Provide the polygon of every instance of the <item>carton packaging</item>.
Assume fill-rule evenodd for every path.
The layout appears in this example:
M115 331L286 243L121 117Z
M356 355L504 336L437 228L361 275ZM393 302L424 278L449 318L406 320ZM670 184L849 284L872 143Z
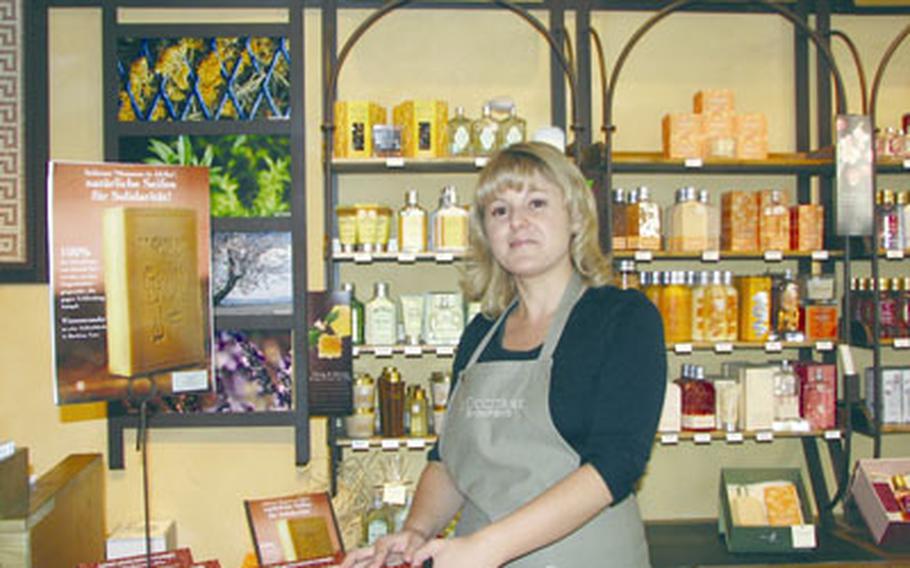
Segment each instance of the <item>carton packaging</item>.
M368 158L372 156L373 125L386 123L387 118L386 109L376 103L369 101L336 101L334 108L334 156L338 158Z
M722 250L733 252L750 252L758 250L758 226L759 204L758 196L755 192L734 190L723 193L721 200L721 246Z
M904 370L899 368L887 367L881 370L882 417L881 422L887 424L897 424L903 422L903 388ZM870 413L874 416L874 384L875 378L874 369L870 367L865 369L865 393L866 405Z
M694 94L693 105L693 109L695 113L732 113L735 108L734 93L732 89L702 89Z
M448 107L446 101L432 100L407 100L394 107L393 112L393 123L401 127L402 147L402 155L408 157L426 158L443 157L447 155L447 137L446 132L448 116Z
M734 115L734 135L736 142L736 159L762 160L768 158L768 146L767 123L765 115L761 113L747 113Z
M698 114L684 113L672 113L664 116L662 123L664 157L669 158L679 159L694 158L701 158L703 154L702 145L702 116Z
M816 204L806 204L804 205L795 205L790 208L790 246L792 250L803 251L824 250L824 206Z
M902 506L895 493L891 479L897 475L906 476L910 471L910 459L904 458L895 459L858 459L850 485L849 494L859 511L875 542L884 548L910 550L910 522L901 511Z

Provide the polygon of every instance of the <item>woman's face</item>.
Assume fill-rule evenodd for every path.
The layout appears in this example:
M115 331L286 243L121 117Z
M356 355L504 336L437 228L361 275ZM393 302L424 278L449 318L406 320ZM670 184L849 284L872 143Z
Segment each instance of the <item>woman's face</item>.
M522 188L505 190L497 194L484 210L484 226L493 256L506 271L518 278L538 276L556 268L562 269L571 264L569 249L572 230L568 210L561 190L540 176L535 174Z

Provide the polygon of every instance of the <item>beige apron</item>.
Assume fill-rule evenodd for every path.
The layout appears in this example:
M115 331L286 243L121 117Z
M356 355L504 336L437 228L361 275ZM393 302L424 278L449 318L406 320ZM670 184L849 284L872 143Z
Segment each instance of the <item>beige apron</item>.
M466 499L455 535L470 534L516 510L580 467L580 457L558 432L550 415L549 402L552 356L573 307L585 290L577 274L572 275L536 360L477 362L479 357L505 320L508 310L495 323L472 354L454 389L440 444L442 461ZM509 563L509 567L535 568L650 567L643 525L635 496L631 495L620 503L607 508L577 530L558 541Z

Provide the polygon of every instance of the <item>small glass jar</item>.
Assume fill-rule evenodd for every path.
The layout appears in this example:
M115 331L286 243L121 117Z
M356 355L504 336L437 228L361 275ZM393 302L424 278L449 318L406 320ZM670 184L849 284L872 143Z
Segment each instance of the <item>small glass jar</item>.
M345 430L348 437L359 439L368 439L374 435L375 416L373 408L356 408L354 414L345 417Z
M375 380L367 373L357 374L353 384L353 407L355 411L363 409L373 410L375 406Z

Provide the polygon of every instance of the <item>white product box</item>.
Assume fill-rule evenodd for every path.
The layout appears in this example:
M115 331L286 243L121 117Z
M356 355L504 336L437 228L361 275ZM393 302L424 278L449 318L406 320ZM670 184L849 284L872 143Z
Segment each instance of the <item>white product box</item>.
M903 368L902 387L902 394L901 398L902 402L902 423L910 423L910 368Z
M108 560L144 554L146 550L145 541L145 526L143 521L135 521L119 525L109 536L106 542L106 556ZM177 545L176 530L176 523L172 520L150 521L151 553L175 549Z
M663 406L658 427L658 431L664 433L680 432L681 428L681 390L678 384L669 381L666 388Z
M772 430L774 418L774 379L775 367L748 367L740 369L740 383L742 387L740 401L740 419L745 431L755 431Z
M903 414L904 370L899 368L883 368L881 372L882 417L880 422L888 424L901 423ZM865 373L865 395L867 408L874 416L874 368L866 368Z

